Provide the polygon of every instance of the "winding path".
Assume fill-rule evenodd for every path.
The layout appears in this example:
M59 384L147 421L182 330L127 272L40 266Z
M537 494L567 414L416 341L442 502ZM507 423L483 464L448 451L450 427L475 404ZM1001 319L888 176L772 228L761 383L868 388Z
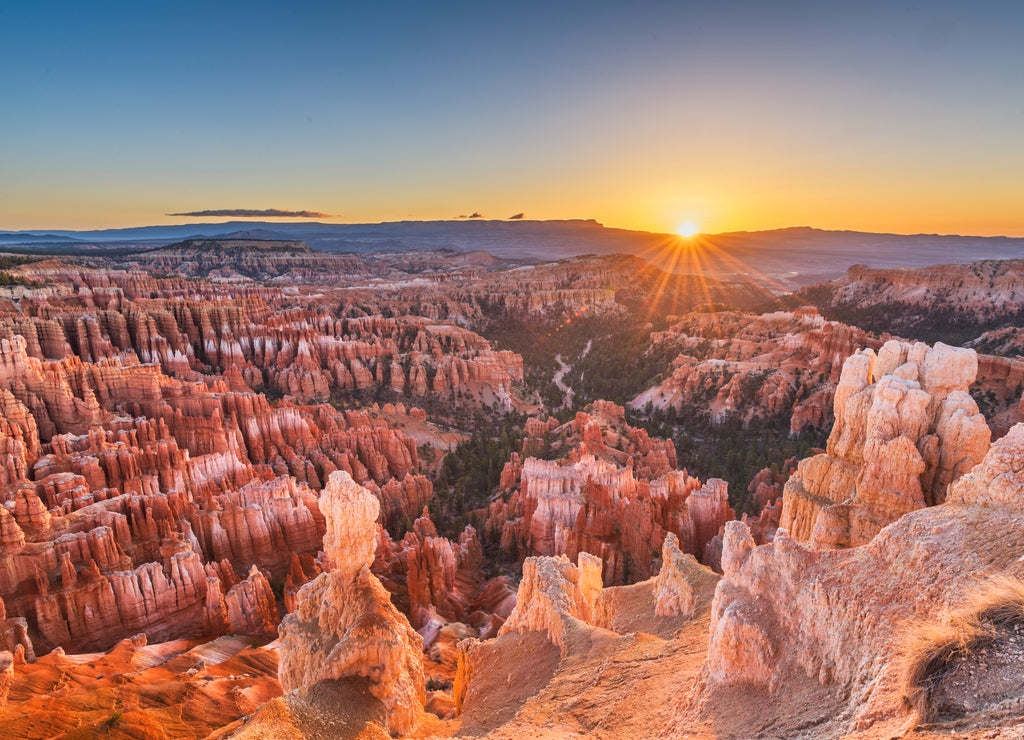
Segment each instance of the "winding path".
M574 391L572 387L564 383L564 376L572 369L572 365L567 364L562 360L562 356L558 354L555 359L561 368L553 375L553 382L563 393L563 401L559 408L564 408L571 407L574 399ZM592 340L588 340L587 344L580 355L580 359L586 356L590 351L592 344Z

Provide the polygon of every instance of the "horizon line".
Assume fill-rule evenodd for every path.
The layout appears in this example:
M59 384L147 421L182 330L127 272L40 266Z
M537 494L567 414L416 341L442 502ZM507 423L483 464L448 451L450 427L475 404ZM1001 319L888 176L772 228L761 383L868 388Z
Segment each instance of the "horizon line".
M676 233L605 225L595 218L531 219L523 218L467 218L455 217L444 219L401 219L382 221L328 221L303 219L279 221L236 219L188 222L179 224L159 223L136 226L72 229L60 228L0 229L0 235L55 236L101 232L120 232L145 229L168 228L183 228L191 226L246 224L258 224L273 227L288 225L347 226L385 226L391 224L436 224L440 223L461 224L483 223L498 224L525 224L590 223L610 231L622 231L655 236L668 236L688 239L763 234L791 231L812 231L839 234L861 234L878 236L933 237L939 238L948 237L987 239L1024 239L1024 235L998 234L983 235L979 234L920 232L906 233L887 231L869 231L846 228L828 228L806 225L713 232L698 232L690 237L683 237Z

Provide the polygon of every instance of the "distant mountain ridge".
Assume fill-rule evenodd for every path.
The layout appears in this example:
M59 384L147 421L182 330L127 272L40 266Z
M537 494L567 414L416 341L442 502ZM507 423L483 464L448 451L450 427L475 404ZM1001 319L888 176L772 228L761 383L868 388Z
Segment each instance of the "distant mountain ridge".
M336 224L319 222L294 222L278 223L263 221L240 221L188 223L92 230L65 230L45 229L46 234L52 237L83 240L110 241L130 241L154 239L179 239L226 236L253 230L261 232L261 238L294 239L298 235L332 236L336 235L376 237L383 233L401 233L413 235L447 233L459 228L465 233L482 233L505 227L519 231L532 231L531 226L539 225L544 232L561 227L574 228L590 226L599 230L606 228L594 220L525 220L509 221L475 220L405 221L370 223ZM0 236L38 236L42 230L22 230L18 231L0 231ZM643 235L649 232L629 232Z
M0 244L13 243L11 244L42 242L53 242L80 241L74 238L51 233L39 234L24 232L0 232Z
M63 240L74 248L168 243L189 239L233 238L306 242L315 251L363 253L367 252L450 249L459 252L485 251L501 259L554 260L586 254L608 255L622 253L640 256L667 271L755 281L781 292L841 276L850 265L865 264L874 267L923 267L934 264L991 259L1024 258L1024 238L921 234L907 235L825 230L808 227L701 235L686 239L673 235L606 227L594 220L475 220L411 221L353 224L310 222L273 223L260 221L163 225L87 231L47 230L0 233L0 246L31 248L38 243Z

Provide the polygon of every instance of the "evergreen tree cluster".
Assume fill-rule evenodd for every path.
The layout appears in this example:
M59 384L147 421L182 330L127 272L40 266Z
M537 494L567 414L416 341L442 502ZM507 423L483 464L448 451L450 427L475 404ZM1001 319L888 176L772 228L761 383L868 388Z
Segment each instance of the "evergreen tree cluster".
M475 526L484 545L488 545L482 525L486 515L481 511L479 516L475 512L486 509L498 489L502 470L512 454L521 448L525 417L511 414L498 420L488 420L480 413L474 419L472 435L445 456L434 486L435 493L427 506L440 535L456 540L467 524Z
M42 287L43 283L20 276L4 271L0 271L0 286L4 287L17 285L34 288Z

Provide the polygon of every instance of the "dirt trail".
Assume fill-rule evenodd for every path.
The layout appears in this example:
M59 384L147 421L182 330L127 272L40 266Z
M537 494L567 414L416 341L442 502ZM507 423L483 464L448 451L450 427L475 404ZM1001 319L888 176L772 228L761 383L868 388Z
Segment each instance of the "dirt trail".
M560 367L553 377L553 382L557 388L563 392L563 402L559 408L567 408L571 407L576 393L572 387L565 384L564 379L565 375L570 372L573 366L564 362L560 353L555 358ZM587 344L581 353L579 359L584 358L590 351L592 344L592 340L588 340Z

